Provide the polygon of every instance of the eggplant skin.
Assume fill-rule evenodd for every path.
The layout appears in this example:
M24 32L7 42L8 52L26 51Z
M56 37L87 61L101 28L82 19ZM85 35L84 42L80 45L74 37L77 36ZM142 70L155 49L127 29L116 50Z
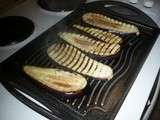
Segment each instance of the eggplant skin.
M38 66L24 65L23 68L24 72L32 78L42 84L56 91L66 93L75 93L80 91L85 88L87 84L87 79L82 76L76 73L72 73L67 71L59 70L61 69L48 68L36 67Z

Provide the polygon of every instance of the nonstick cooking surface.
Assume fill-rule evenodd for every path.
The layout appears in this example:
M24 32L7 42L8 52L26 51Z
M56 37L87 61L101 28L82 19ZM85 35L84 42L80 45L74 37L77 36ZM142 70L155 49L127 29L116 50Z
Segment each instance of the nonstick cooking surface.
M122 3L118 2L94 2L89 4L88 4L81 7L51 28L11 57L3 63L1 64L0 75L3 85L14 95L25 104L27 105L36 111L50 119L83 119L94 120L105 119L103 120L113 119L120 107L135 79L137 75L156 39L159 33L159 30L155 24L151 19L138 10L132 7ZM50 46L56 42L63 42L56 34L60 31L75 31L71 27L73 24L78 23L83 25L87 25L81 20L81 16L87 12L94 12L103 14L124 21L122 22L130 23L135 25L139 28L140 32L139 36L132 34L117 34L122 37L124 42L123 41L122 49L119 54L109 57L98 57L91 55L91 57L96 60L112 67L114 72L114 77L110 81L104 80L94 79L90 77L87 77L88 85L84 92L80 94L73 96L60 94L54 91L48 89L36 83L25 75L22 70L22 66L26 64L44 67L67 69L57 64L49 58L46 52L49 46ZM115 12L112 9L103 7L106 4L113 4L120 7L126 6L132 10L139 13L139 18L146 17L151 24L145 25L142 20L141 22L131 16L124 16ZM52 111L46 110L28 99L17 90L22 91L35 99ZM84 32L76 31L82 34Z

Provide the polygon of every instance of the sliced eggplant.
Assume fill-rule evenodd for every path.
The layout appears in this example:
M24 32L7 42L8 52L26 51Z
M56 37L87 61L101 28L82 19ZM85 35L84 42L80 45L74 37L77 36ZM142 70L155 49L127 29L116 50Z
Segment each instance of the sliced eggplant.
M83 59L85 57L83 53L82 55L80 51L78 51L77 55L79 56L78 61L75 65L75 67L74 65L72 69L76 71L77 71L80 66L82 65L83 61L82 57ZM88 57L88 59L89 59L89 58Z
M86 36L74 33L62 32L58 34L60 35L59 36L64 40L70 44L88 53L94 54L102 56L108 56L117 54L120 50L120 45L118 44L113 43L111 44L112 43L107 43L99 41L97 41L93 39ZM108 47L110 46L114 46L115 48L116 49L117 47L117 50L112 51L110 50L106 50L111 48ZM105 50L102 51L102 49L104 49L105 47Z
M105 65L97 61L90 58L76 48L68 44L62 43L54 43L49 49L48 47L47 53L49 57L62 66L63 66L81 74L89 76L96 78L102 79L106 79L110 80L113 76L113 71L111 67L107 65ZM51 48L54 48L58 46L64 47L63 46L73 50L70 52L68 52L67 49L62 50L60 47L60 52L58 52L58 56L55 50L52 50L51 52ZM62 55L63 54L62 60L64 58L69 58L65 61L61 62L61 58L60 60L59 57L56 57ZM64 45L59 45L59 44L63 44ZM65 54L62 53L66 52L65 53Z
M35 66L25 65L23 68L24 72L32 78L42 84L52 89L61 92L68 93L72 93L78 92L85 88L87 84L87 80L82 76L76 73L73 73L65 71L59 69L49 68L44 68Z
M125 33L137 33L135 34L139 35L139 31L137 27L134 25L133 25L119 21L106 16L101 14L93 13L87 13L82 16L83 21L87 23L96 27L103 28L101 29L106 29L112 32Z
M122 42L122 38L118 36L108 32L98 29L90 27L86 27L79 25L75 25L77 24L73 25L73 27L78 29L91 35L107 43L121 44Z
M84 70L88 64L88 57L84 56L83 60L83 64L81 64L81 66L76 70L80 73L84 73L85 75Z

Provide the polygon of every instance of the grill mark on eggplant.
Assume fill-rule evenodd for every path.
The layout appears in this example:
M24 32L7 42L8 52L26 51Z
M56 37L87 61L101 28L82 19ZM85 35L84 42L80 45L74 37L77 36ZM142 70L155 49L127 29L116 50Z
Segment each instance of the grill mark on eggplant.
M69 67L73 69L73 68L77 63L79 59L79 55L77 54L78 52L77 50L75 54L76 54L76 55L73 62L72 61L72 65L68 66Z
M100 53L100 51L102 47L99 47L101 43L99 42L100 43L96 43L96 47L94 49L96 50L92 52L95 54L96 54ZM99 52L97 53L97 49L99 49L100 48ZM104 45L105 45L105 44L104 43Z
M75 47L76 47L88 53L99 55L104 56L109 56L116 53L111 52L113 53L111 54L109 51L108 53L101 49L106 48L104 47L105 45L107 49L107 46L109 49L108 44L111 44L109 43L102 42L100 41L96 41L96 40L80 34L72 33L64 32L60 32L58 35L64 40L68 43ZM102 36L101 34L100 38Z
M59 62L59 58L60 58L62 57L57 58L57 56L63 51L68 49L65 49L61 48L60 52L59 53L55 55L54 52L56 51L52 51L48 53L48 50L47 52L49 56L52 59L59 64L70 69L75 71L84 75L90 76L96 78L104 79L108 79L108 80L112 78L113 77L113 73L112 68L108 66L94 60L90 58L80 51L76 48L73 47L73 46L66 44L63 46L62 47L69 47L74 48L72 52L73 53L70 53L66 52L66 57L62 55L64 59L65 58L69 56L70 56L68 60L66 60L64 64L61 64L61 62ZM90 62L91 64L90 60L93 61L92 64L88 65ZM91 69L87 71L89 71L90 72L85 72L88 70L86 69ZM56 43L59 44L63 44L61 43ZM55 45L56 44L52 45L55 46ZM77 66L77 70L76 68ZM80 56L82 57L79 57ZM95 74L92 74L93 73Z
M107 44L106 46L102 47L101 51L106 53L110 53L107 51L109 48L109 46L112 44Z
M96 37L100 39L102 39L100 38L104 35L100 34Z
M91 73L94 75L98 74L97 73L97 71L101 71L102 68L99 66L98 65L96 70Z
M98 65L97 66L96 64L94 69L91 73L91 74L95 74L93 73L98 70Z
M108 47L107 52L110 53L114 45L115 44L112 44Z
M118 48L117 50L116 48L119 46L115 44L111 50L110 52L112 55L112 51L113 53L115 48L116 50L115 52L117 52Z
M88 60L84 70L83 71L84 73L89 71L90 66L91 68L91 63L89 63L93 61L92 60L88 58Z
M106 55L104 54L108 55L107 54L103 52L102 54L101 50L102 50L104 46L108 46L108 45L104 43L102 44L97 44L97 50L98 48L99 49L97 55L98 54L101 55ZM100 49L98 47L99 46L101 46ZM96 48L95 47L95 49L96 49Z
M80 54L81 58L78 62L79 63L76 63L80 65L76 68L78 69L74 69L79 72L79 70L82 65L85 58L86 57L82 54ZM80 62L80 60L81 60L81 61Z
M136 33L136 35L139 35L139 31L137 27L133 25L124 23L124 22L119 21L106 16L102 14L92 13L85 13L82 17L83 21L87 23L96 27L98 27L104 29L108 29L112 32L125 33Z
M87 61L85 67L84 65L84 70L83 68L81 72L85 73L85 71L88 65L89 61L89 57L86 57L87 60L85 61Z
M70 54L64 58L67 58L65 59L64 60L61 64L65 64L65 63L70 57L74 49L73 47L69 47L68 53Z
M122 38L118 36L108 32L98 29L90 27L81 26L81 25L74 24L73 27L89 34L97 38L100 38L98 39L108 43L112 43L121 44L122 42ZM102 37L97 37L100 36ZM86 29L87 27L87 31Z
M100 55L101 51L103 56L103 52L102 51L105 46L105 43L101 48L99 52ZM106 46L107 46L107 45L106 44ZM105 52L106 54L106 51Z
M112 52L114 53L120 51L120 46L115 46L117 47L113 49Z
M112 53L113 49L117 46L115 43L111 49L110 53Z
M58 49L60 50L56 50L59 52L55 53L57 60L59 56L61 56L62 53L65 48L65 45L63 43L62 46Z
M59 54L59 56L57 58L60 62L62 58L63 59L66 52L64 52L67 48L67 46L63 46L65 47L61 47L63 48Z
M59 55L60 54L64 51L60 51L63 49L64 44L60 44L60 48L58 49L56 50L58 51L52 51L51 55L55 54L54 55L56 59ZM56 44L55 44L56 47L58 45ZM53 45L53 46L54 46L54 45Z
M67 46L66 47L64 50L64 51L61 56L62 56L59 61L61 63L65 62L67 56L65 56L66 54L66 52L70 52L70 48L71 47Z
M117 48L118 46L119 45L113 44L113 46L110 52L112 55L113 50ZM119 49L115 50L117 51Z
M59 51L60 53L60 49L62 49L63 44L58 45L60 46L55 46L56 44L52 45L56 47L58 49L55 49L51 50L55 52L52 52L50 51L52 55L55 54L56 55L57 53L57 56Z
M98 66L99 65L96 65L92 73L90 74L92 74L97 70Z
M95 72L94 70L92 74L95 75L97 75L97 71L101 71L103 69L99 66L94 67L96 68Z
M110 53L110 49L112 45L113 44L109 44L109 45L106 50L107 53Z
M87 64L85 60L86 58L86 56L84 56L81 64L77 70L78 72L82 73L84 72L82 72L86 64Z
M93 66L96 64L93 63L95 63L93 59L92 62L89 69L88 68L88 72L89 74L92 68L93 70Z
M71 56L74 53L74 54L72 58L70 57L69 59L71 58L71 60L68 62L68 64L65 65L68 67L73 61L76 55L76 52L73 52L75 49L74 47L72 52L72 54L68 55ZM67 62L67 61L66 62Z
M79 56L78 60L79 60L76 65L75 65L73 69L76 71L77 71L83 62L83 59L81 59L82 57L82 53L81 55L79 50L78 52Z

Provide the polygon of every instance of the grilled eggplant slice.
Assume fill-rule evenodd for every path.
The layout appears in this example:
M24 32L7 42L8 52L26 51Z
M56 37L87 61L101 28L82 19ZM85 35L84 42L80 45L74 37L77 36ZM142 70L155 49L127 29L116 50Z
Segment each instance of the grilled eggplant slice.
M75 25L77 24L73 25L73 27L78 29L91 35L107 43L113 44L111 43L117 44L121 44L122 42L122 38L116 35L109 32L108 32L98 29L91 27L87 27L79 25Z
M113 71L111 67L107 65L105 65L90 58L76 48L68 44L62 43L55 43L50 47L48 48L47 53L49 57L62 66L66 67L72 70L81 74L96 78L102 79L106 79L110 80L113 76ZM58 47L56 46L61 46L58 51L56 48ZM67 49L64 48L68 47L67 48Z
M82 76L76 73L73 73L65 71L59 69L49 68L44 68L35 66L25 65L23 68L24 72L28 75L42 84L52 89L61 92L68 93L72 93L78 92L85 88L87 84L87 83L86 79Z
M64 40L70 44L88 53L89 53L102 56L108 56L117 54L120 50L120 46L119 44L107 43L95 40L86 36L74 33L62 32L58 34L60 35L59 36Z
M122 22L111 18L103 15L102 14L92 13L88 13L84 14L82 18L84 22L85 22L96 27L98 27L104 29L108 29L112 32L125 33L137 33L135 34L139 35L139 31L137 27L133 25Z

